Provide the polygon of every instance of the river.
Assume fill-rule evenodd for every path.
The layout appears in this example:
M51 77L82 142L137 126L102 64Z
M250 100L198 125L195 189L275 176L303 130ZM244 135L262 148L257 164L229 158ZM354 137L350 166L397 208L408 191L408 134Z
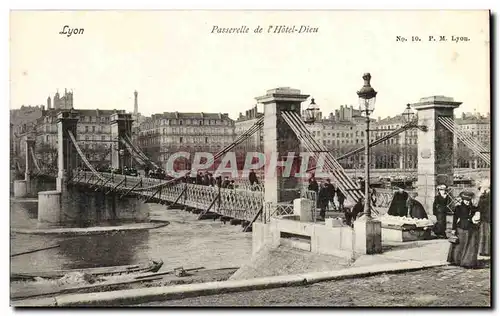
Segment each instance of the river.
M160 271L169 270L181 266L185 268L202 267L211 268L238 267L249 260L251 256L252 238L251 233L243 233L241 227L223 223L218 220L197 220L197 215L177 209L167 210L165 206L157 204L148 204L150 208L150 216L169 221L169 225L161 228L144 231L126 232L93 236L66 237L53 235L34 235L11 233L11 253L17 253L33 249L59 244L60 247L18 256L11 258L11 270L15 272L44 271L58 269L70 269L133 264L144 262L150 258L164 260L164 265ZM11 228L35 228L37 224L37 201L23 202L11 200L10 206Z

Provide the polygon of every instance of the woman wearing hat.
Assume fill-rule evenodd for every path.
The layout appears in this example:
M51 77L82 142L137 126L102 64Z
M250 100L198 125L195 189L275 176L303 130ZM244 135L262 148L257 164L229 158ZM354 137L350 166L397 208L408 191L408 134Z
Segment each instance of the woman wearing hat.
M478 210L480 213L480 221L481 219L480 228L480 256L490 256L490 250L491 246L490 239L490 227L491 223L490 216L491 211L490 188L490 184L488 180L486 180L481 183L480 190L481 193L479 199L478 206Z
M407 209L406 202L408 198L408 193L406 192L401 188L396 188L398 189L394 194L388 210L389 215L402 217L407 215Z
M458 237L458 242L452 243L449 250L447 261L453 265L469 268L473 268L477 266L477 260L479 248L479 213L471 202L474 196L472 192L463 191L460 195L462 202L455 207L453 218L452 233Z
M446 217L448 210L448 205L452 204L452 199L447 193L446 189L447 189L446 185L442 184L437 187L438 193L435 198L433 205L433 213L436 217L437 222L434 227L434 232L438 238L446 238Z
M427 219L428 217L426 212L423 206L420 202L415 199L419 195L415 192L410 192L407 202L408 213L408 217L412 218L421 219Z

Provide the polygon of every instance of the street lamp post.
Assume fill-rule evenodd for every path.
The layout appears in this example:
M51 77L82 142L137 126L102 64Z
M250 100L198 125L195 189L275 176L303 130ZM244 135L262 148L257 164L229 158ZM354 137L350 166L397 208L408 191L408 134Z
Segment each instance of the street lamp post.
M406 129L404 134L405 138L404 151L404 161L403 166L405 172L408 167L408 152L409 148L408 139L408 132ZM406 123L410 123L413 119L414 114L411 108L410 104L407 104L406 108L402 114Z
M369 146L370 140L369 134L370 114L374 111L374 107L376 99L377 92L371 87L370 83L371 77L370 73L365 73L363 76L364 84L360 91L357 92L359 100L360 111L365 114L366 127L365 144L365 194L364 215L367 219L371 219L371 213L370 182L370 150Z

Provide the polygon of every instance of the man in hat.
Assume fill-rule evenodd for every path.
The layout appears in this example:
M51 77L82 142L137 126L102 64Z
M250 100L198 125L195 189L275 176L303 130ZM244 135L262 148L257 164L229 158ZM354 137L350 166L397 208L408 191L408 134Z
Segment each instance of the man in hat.
M446 238L446 216L448 212L448 206L452 203L452 199L447 192L447 185L442 184L437 187L438 193L435 198L433 204L433 213L436 217L437 222L434 227L434 232L438 238Z
M393 198L389 207L388 214L393 216L397 216L401 217L406 216L407 212L407 209L406 202L408 198L408 193L406 192L401 188L397 188L398 190L394 193Z
M409 195L407 202L408 212L408 217L419 219L427 219L428 217L426 212L423 206L420 202L415 199L418 195L416 192L411 192Z

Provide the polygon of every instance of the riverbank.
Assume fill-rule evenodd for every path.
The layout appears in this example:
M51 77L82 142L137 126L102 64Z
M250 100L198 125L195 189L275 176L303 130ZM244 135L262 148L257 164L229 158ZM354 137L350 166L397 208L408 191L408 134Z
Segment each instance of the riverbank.
M320 282L326 282L351 278L357 279L385 273L403 273L436 267L447 266L446 257L449 244L446 240L433 240L431 241L424 241L386 245L384 253L377 255L363 255L359 257L348 267L338 267L334 270L329 271L300 273L300 269L292 274L237 280L168 286L154 286L150 287L106 292L96 292L85 294L73 294L56 296L49 300L28 300L16 302L16 306L126 306L158 301L168 305L167 301L210 295L221 295L225 293L242 292L282 287L299 286L306 286Z

